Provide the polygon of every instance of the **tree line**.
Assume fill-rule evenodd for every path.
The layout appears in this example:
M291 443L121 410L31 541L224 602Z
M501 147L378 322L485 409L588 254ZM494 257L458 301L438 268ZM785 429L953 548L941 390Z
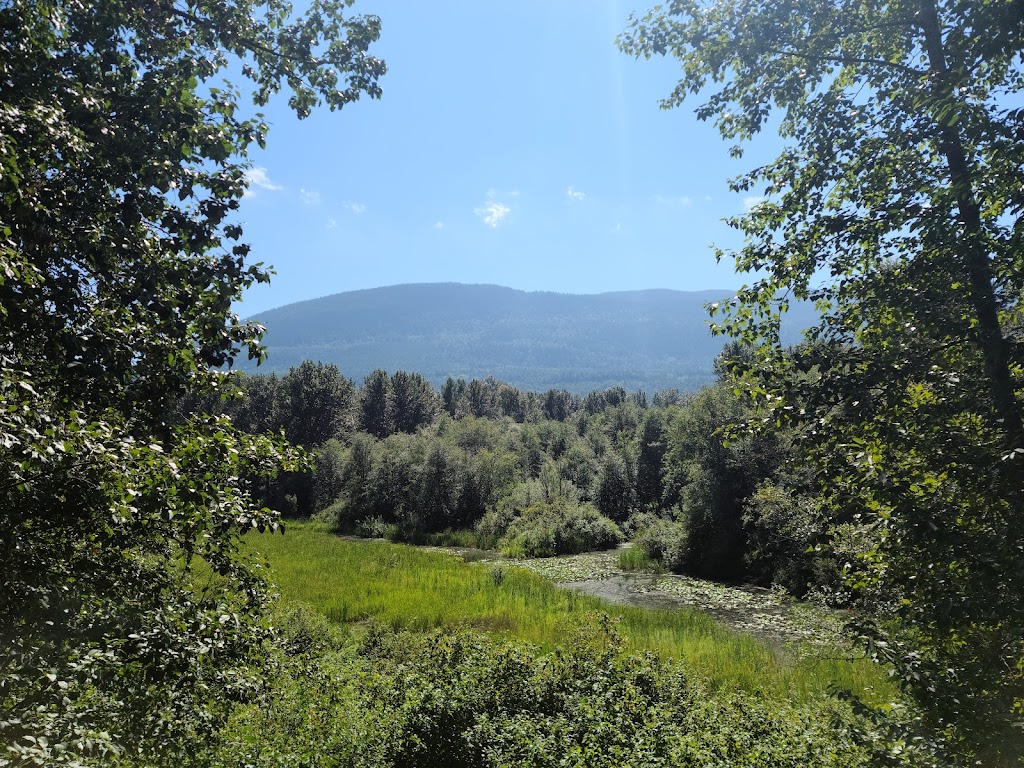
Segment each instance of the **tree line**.
M225 399L213 395L181 403L181 411L226 414L238 430L280 433L315 456L315 470L310 474L282 473L259 487L264 499L290 516L320 515L342 532L413 542L457 541L529 554L554 554L616 544L629 535L651 556L676 571L727 580L778 583L801 596L810 589L836 590L836 567L825 557L806 554L824 525L806 501L795 500L787 473L795 448L787 434L743 436L725 444L724 429L749 415L749 408L723 376L731 358L745 353L735 344L724 351L719 363L720 381L693 394L669 390L652 396L615 387L578 396L563 390L529 393L496 379L449 379L438 392L419 373L374 371L358 386L334 365L308 361L282 375L244 375L238 394Z

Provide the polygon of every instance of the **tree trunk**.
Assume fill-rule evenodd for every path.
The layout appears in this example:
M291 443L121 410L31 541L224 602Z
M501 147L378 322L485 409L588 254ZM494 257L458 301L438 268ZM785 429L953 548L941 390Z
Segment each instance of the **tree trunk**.
M998 315L998 303L993 286L993 276L987 250L983 247L984 229L978 204L975 199L970 168L960 133L958 120L951 125L939 123L940 149L947 161L951 184L956 193L959 220L964 234L958 238L958 254L968 274L971 302L978 325L978 342L984 361L991 396L1010 447L1024 447L1024 420L1016 400L1010 368L1011 356L1010 344L1003 334ZM921 0L919 20L923 32L934 89L939 97L951 98L951 92L940 25L934 0Z

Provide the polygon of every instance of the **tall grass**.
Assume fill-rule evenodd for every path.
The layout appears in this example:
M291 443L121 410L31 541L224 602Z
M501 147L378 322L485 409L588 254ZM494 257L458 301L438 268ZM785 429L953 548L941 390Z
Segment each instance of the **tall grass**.
M643 571L657 573L663 573L667 571L664 565L659 561L653 558L642 548L636 546L632 546L620 550L618 554L618 566L620 570L627 571Z
M398 628L420 630L438 627L464 627L533 643L545 649L557 648L590 613L606 613L619 619L618 628L628 647L684 661L714 687L726 687L808 701L834 689L851 690L872 704L891 700L895 694L882 671L866 660L828 659L785 652L720 626L704 613L689 609L659 610L620 606L559 588L535 573L506 564L467 563L449 555L384 542L341 539L311 525L290 525L286 534L252 535L251 546L269 562L272 579L285 599L305 602L336 622L376 621Z

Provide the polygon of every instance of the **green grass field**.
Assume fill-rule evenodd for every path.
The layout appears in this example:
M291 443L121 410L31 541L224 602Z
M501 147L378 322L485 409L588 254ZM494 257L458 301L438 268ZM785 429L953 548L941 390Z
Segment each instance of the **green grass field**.
M439 627L471 628L505 638L524 640L549 650L570 639L576 627L594 613L605 613L619 620L618 629L630 649L651 651L665 658L681 659L712 685L807 701L838 688L853 691L873 705L890 701L896 696L883 671L865 659L849 661L838 648L832 658L786 652L722 627L700 611L642 609L609 604L594 598L560 589L540 575L505 564L467 563L451 555L382 542L341 539L313 525L291 524L286 535L253 535L249 544L269 562L273 580L284 599L305 602L333 621L349 623L373 620L397 628L418 630Z

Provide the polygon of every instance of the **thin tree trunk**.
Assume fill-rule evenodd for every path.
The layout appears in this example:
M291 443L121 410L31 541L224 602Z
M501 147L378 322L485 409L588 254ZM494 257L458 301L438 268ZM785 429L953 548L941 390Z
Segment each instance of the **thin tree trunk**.
M978 325L978 342L984 361L992 399L1011 447L1024 447L1024 420L1016 400L1010 368L1011 356L1010 346L1002 331L998 315L998 303L993 286L993 275L987 250L983 246L984 230L979 206L975 198L970 168L957 123L940 125L940 149L947 161L952 187L956 194L959 220L964 232L958 240L958 252L968 273L972 305ZM919 21L923 30L933 86L943 98L951 95L947 78L948 73L941 30L934 0L921 0Z

